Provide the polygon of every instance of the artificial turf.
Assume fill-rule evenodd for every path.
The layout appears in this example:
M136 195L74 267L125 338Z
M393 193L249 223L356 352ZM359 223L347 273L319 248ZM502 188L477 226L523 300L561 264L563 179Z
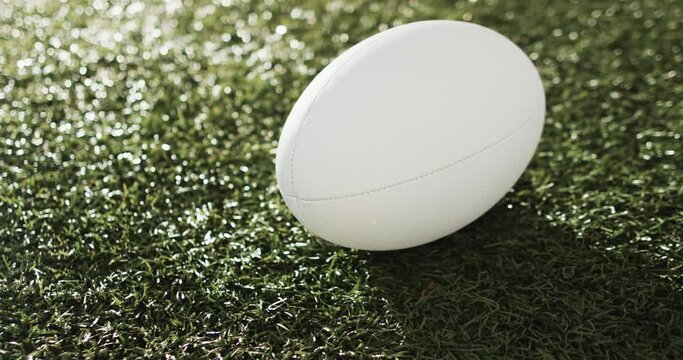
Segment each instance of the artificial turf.
M398 359L585 358L643 359L683 358L683 3L679 1L434 1L340 2L263 1L75 2L2 0L0 20L0 358L66 359L71 358L351 358ZM468 20L492 27L512 39L530 55L542 75L547 95L547 125L533 162L511 192L481 219L450 237L413 249L382 254L348 250L328 244L306 232L285 207L275 187L273 158L280 129L297 96L317 72L344 49L378 31L402 23L431 18Z

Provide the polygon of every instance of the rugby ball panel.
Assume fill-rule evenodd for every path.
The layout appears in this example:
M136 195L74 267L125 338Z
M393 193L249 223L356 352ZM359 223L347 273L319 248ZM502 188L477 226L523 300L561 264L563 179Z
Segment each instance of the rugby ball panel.
M369 38L338 58L316 78L292 112L286 123L297 124L294 138L283 135L293 145L282 148L285 155L283 170L289 177L290 195L309 200L340 197L371 191L412 179L468 157L507 136L536 115L543 99L542 85L533 65L519 48L500 34L477 25L447 21L428 21L398 27Z
M456 231L478 218L499 201L514 184L527 166L535 150L543 125L544 112L541 111L520 129L496 144L456 164L424 177L389 188L364 194L327 200L302 200L285 196L285 200L291 208L295 208L297 218L304 223L311 232L334 243L365 250L392 250L416 246L443 237Z

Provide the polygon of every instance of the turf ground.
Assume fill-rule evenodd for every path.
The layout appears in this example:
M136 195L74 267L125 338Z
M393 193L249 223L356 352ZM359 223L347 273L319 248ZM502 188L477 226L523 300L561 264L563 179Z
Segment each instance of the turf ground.
M683 1L390 1L386 2L214 1L172 1L164 3L22 1L0 0L0 358L66 359L75 358L328 358L471 359L516 358L570 359L589 358L638 359L683 358ZM489 26L510 37L532 57L544 80L547 94L547 120L542 142L530 167L511 192L481 219L454 235L419 248L387 253L352 251L332 246L306 233L286 209L275 187L273 159L281 124L303 87L330 59L370 34L397 24L429 18L462 19Z

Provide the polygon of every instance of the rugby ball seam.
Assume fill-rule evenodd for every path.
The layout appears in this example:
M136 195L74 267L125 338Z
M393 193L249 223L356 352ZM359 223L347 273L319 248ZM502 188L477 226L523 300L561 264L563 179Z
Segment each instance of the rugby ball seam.
M420 181L448 170L461 163L477 156L487 151L492 149L521 132L524 128L535 120L544 113L545 109L541 108L523 122L515 129L508 134L488 145L478 151L468 155L448 164L424 174L374 189L361 192L344 195L335 196L310 199L305 198L301 198L295 195L283 194L295 200L298 210L298 202L318 202L338 200L343 200L353 198L358 198L370 195L398 187L415 182Z

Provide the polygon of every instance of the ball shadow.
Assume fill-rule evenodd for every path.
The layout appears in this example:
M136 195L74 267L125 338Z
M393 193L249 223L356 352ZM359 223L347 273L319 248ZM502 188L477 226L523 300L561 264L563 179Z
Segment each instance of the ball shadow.
M638 259L608 253L581 240L568 229L552 226L543 218L524 208L510 210L498 205L477 221L458 232L436 242L408 250L366 254L371 274L369 285L379 289L388 303L387 321L393 321L403 333L403 345L410 358L489 358L493 357L574 358L578 356L612 356L628 358L634 348L662 359L681 350L683 320L680 312L674 313L670 309L683 309L683 302L672 281L657 275L657 269L646 269Z

